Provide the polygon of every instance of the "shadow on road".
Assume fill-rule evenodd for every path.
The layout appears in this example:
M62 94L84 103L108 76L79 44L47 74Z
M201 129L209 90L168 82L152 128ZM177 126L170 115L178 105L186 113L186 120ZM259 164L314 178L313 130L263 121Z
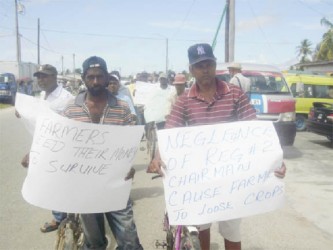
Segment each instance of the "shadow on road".
M141 171L144 170L145 172L148 166L148 162L147 164L141 164L133 165L133 168L137 171Z
M333 143L328 140L327 141L319 140L311 140L309 141L315 144L319 144L317 145L323 146L328 148L332 148L333 150Z
M296 148L297 147L291 146L284 146L283 148L282 146L283 153L283 157L286 159L293 159L302 157L303 153Z
M159 187L153 186L155 187L143 188L133 188L131 191L131 199L134 201L146 198L153 198L164 195L164 191L163 187Z

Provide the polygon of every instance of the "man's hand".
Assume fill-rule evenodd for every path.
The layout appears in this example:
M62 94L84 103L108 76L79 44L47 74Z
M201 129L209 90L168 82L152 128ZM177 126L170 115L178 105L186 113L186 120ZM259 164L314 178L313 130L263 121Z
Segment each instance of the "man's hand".
M145 172L150 173L156 173L162 176L164 176L164 175L161 168L162 168L163 164L163 163L159 157L155 157L150 163L148 166L147 171Z
M284 162L283 161L281 167L275 170L274 173L276 177L280 178L284 178L286 173L286 167Z
M22 158L21 163L21 165L26 168L29 166L29 153L28 153Z
M135 172L136 172L134 168L131 168L126 177L125 176L125 180L134 179Z

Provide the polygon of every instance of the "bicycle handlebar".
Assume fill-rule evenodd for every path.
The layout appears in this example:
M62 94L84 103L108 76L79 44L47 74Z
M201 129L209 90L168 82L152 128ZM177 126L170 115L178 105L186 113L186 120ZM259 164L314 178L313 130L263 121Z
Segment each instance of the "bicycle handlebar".
M159 174L154 176L153 175L152 180L162 177L163 176Z

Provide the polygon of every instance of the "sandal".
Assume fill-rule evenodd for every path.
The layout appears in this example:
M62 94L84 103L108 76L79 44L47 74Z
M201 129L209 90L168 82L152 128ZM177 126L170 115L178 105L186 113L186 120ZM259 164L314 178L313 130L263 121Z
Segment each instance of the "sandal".
M58 229L60 223L53 220L50 223L48 222L45 223L43 227L40 228L41 232L45 233L54 231Z

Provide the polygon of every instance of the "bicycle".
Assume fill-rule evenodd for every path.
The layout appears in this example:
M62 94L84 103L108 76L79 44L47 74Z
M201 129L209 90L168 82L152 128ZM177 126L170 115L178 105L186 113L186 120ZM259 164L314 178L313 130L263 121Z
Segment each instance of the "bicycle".
M169 222L168 214L165 210L163 224L163 229L166 233L166 240L161 242L158 240L155 241L155 247L157 248L162 247L163 249L166 248L166 250L201 250L200 242L199 237L199 233L198 229L194 226L174 225L170 225ZM153 179L161 177L161 175L157 175L151 178Z
M84 243L84 234L81 225L79 215L80 214L68 213L67 217L61 222L57 230L57 238L55 244L55 250L80 250Z

